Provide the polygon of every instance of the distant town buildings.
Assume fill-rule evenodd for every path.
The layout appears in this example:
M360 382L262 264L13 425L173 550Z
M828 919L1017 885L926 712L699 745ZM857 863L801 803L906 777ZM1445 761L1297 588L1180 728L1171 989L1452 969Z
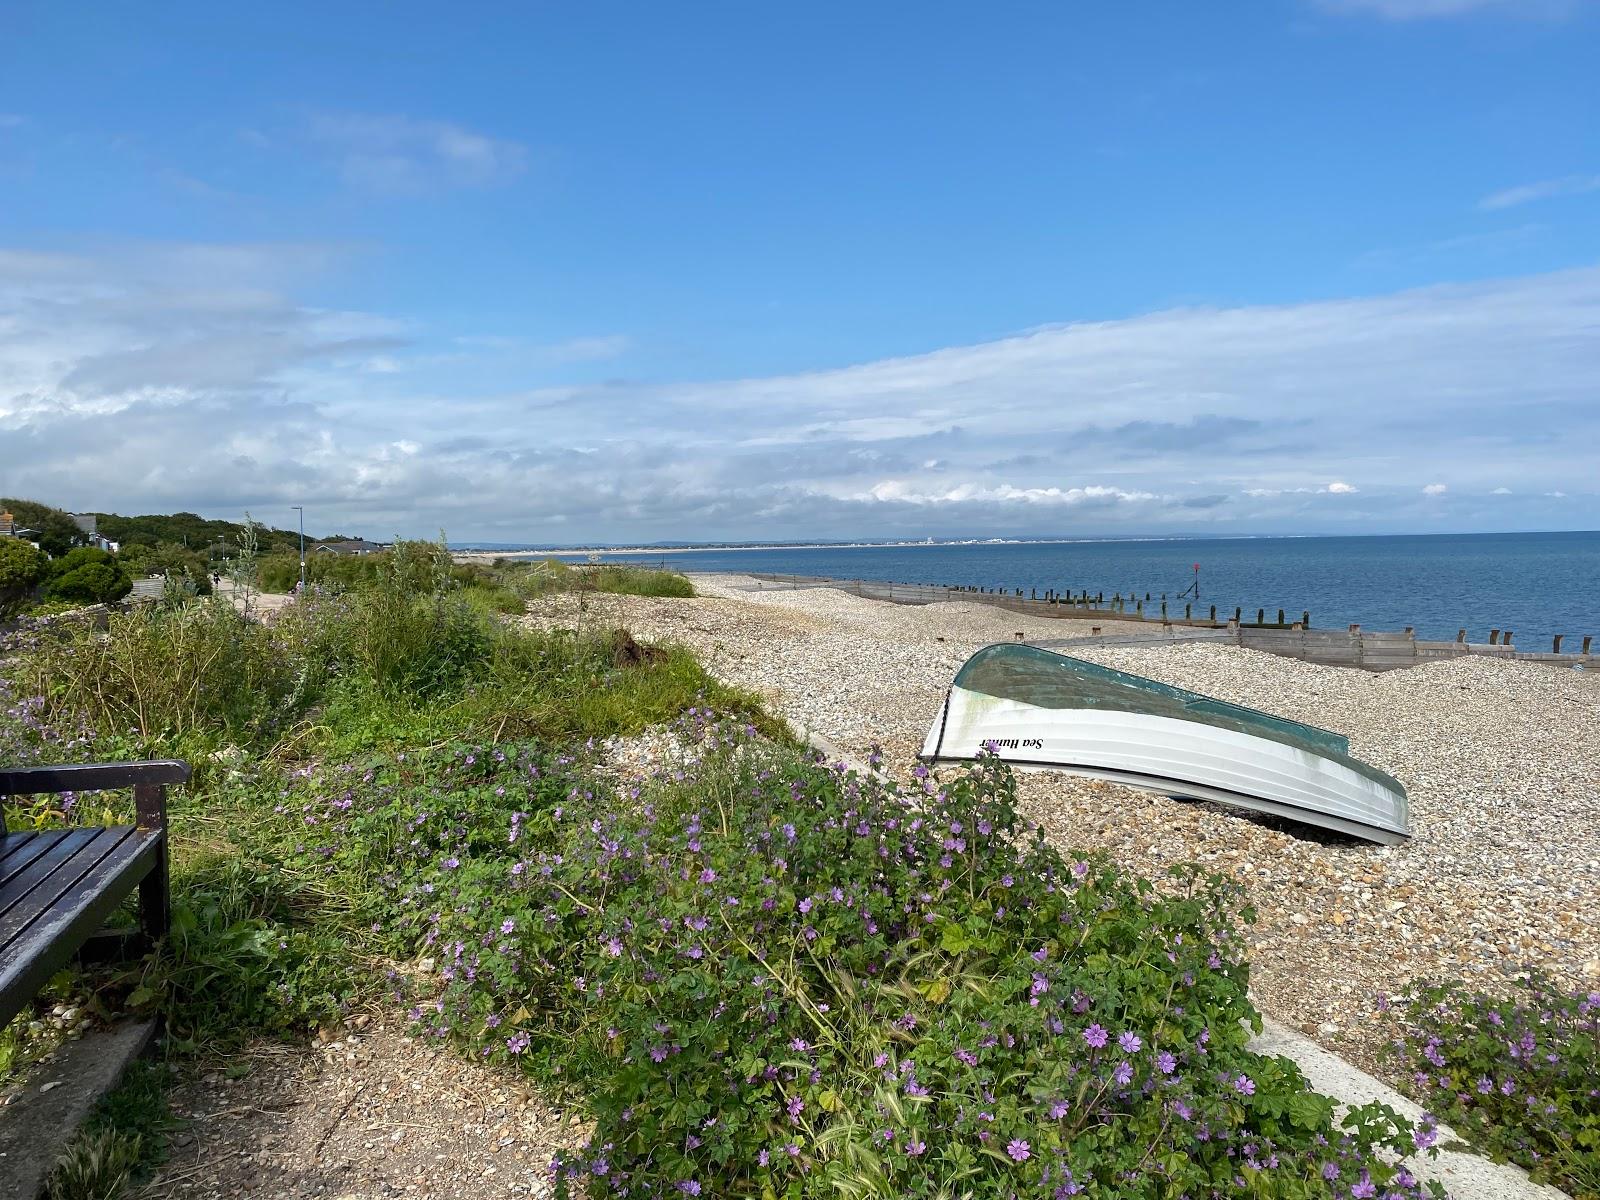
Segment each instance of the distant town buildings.
M355 555L363 555L380 552L388 548L386 545L357 538L345 540L324 542L311 546L310 552L344 556Z
M14 514L8 511L0 512L0 537L10 537L28 541L37 546L38 531L22 527L17 524Z
M97 514L69 514L78 528L83 532L86 544L110 553L117 553L121 545L104 537L97 532Z

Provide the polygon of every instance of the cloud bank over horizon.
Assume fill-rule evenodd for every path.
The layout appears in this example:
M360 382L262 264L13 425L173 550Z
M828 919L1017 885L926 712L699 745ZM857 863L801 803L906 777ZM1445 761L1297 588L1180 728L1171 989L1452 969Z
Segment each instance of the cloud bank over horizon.
M704 381L630 376L640 345L629 333L602 329L567 342L437 329L390 314L319 307L302 298L347 267L351 251L334 245L139 244L57 252L0 250L0 491L87 511L193 511L282 522L288 505L304 503L310 527L379 536L448 533L454 540L541 541L1396 531L1594 527L1599 524L1592 448L1600 431L1600 267L1297 304L1174 308L1121 319L1052 325L981 343L797 374ZM354 131L451 156L464 181L507 168L508 150L432 127Z

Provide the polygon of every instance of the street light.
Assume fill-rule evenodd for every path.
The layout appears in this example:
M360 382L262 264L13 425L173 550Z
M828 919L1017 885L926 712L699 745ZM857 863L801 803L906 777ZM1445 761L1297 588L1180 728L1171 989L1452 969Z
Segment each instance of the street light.
M299 590L303 593L306 580L306 570L304 536L304 513L303 506L291 506L299 515L299 533L300 583Z

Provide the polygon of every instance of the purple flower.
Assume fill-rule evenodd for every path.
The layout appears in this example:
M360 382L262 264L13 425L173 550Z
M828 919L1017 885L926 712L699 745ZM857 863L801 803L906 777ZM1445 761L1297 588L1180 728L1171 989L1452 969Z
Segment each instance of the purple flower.
M701 1194L701 1185L696 1181L691 1179L679 1181L677 1185L678 1190L688 1195L697 1196Z
M1234 1089L1241 1094L1247 1096L1253 1095L1255 1091L1255 1084L1247 1075L1241 1074L1233 1080L1232 1085Z
M1129 1031L1121 1034L1118 1039L1118 1043L1125 1052L1131 1054L1138 1052L1143 1043L1139 1037Z
M1031 1154L1031 1147L1027 1141L1020 1139L1013 1139L1006 1147L1007 1154L1015 1161L1020 1163L1028 1159Z
M907 1155L913 1157L919 1156L926 1151L926 1143L920 1140L911 1140L906 1143L904 1148Z
M1158 1053L1155 1060L1157 1068L1163 1075L1171 1075L1175 1071L1177 1063L1175 1057L1169 1052L1163 1051Z
M1112 1077L1119 1086L1126 1086L1131 1082L1133 1075L1133 1068L1126 1060L1119 1062Z
M1103 1048L1108 1042L1108 1031L1096 1022L1083 1031L1083 1038L1088 1045L1096 1049Z
M1050 1106L1048 1111L1051 1119L1059 1119L1064 1116L1069 1109L1069 1104L1064 1100L1056 1100Z

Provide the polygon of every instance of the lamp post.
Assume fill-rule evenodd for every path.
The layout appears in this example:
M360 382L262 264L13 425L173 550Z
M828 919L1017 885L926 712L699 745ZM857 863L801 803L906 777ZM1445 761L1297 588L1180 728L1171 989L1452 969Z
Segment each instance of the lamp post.
M304 537L304 513L303 506L291 506L299 515L299 546L300 568L299 573L300 579L299 590L303 592L306 579L306 571Z

